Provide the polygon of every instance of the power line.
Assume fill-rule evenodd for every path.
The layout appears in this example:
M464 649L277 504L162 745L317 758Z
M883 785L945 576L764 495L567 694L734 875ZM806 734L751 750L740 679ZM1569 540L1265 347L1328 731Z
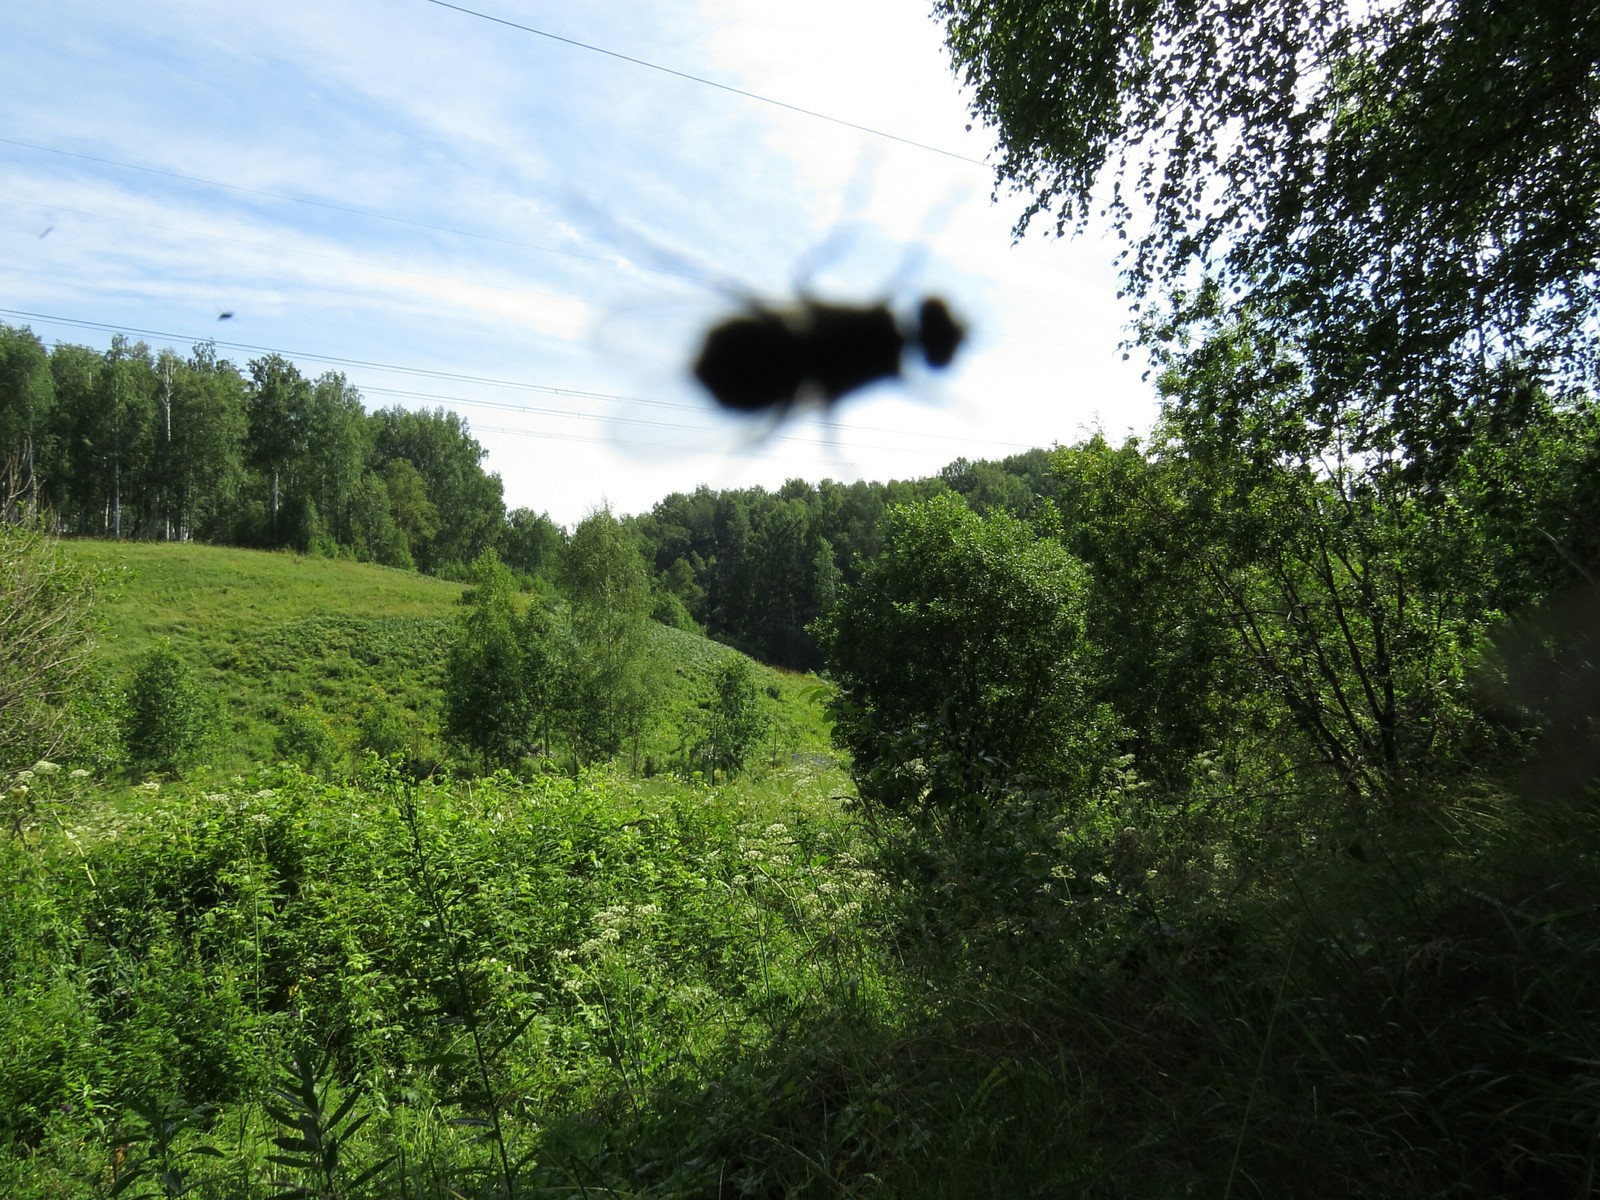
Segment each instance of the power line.
M365 394L445 402L457 405L568 419L596 420L608 425L629 426L668 431L707 433L705 424L689 424L607 414L580 413L498 401L478 400L460 396L367 386L359 389ZM854 425L853 430L928 441L958 442L967 447L977 445L1016 450L1028 450L1034 447L1024 444L879 427ZM803 446L817 446L817 439L768 432L757 439L760 443L780 442ZM858 444L856 448L897 453L921 453L931 448L900 445ZM660 401L631 400L619 397L627 404L652 404L660 407L700 413L708 412L704 407ZM726 428L737 428L737 422L722 421Z
M533 437L538 439L592 444L611 445L610 439L591 435L548 433L541 431L491 426L478 426L476 431L511 436ZM782 456L755 452L745 447L740 453L740 459L757 459L769 461L789 461ZM858 470L858 465L841 457L833 456L820 459L826 465ZM816 448L822 448L822 443L808 443Z
M416 269L274 243L235 238L169 226L127 217L0 195L0 202L114 222L190 238L198 238L251 248L298 255L333 262L365 267L375 270L519 295L535 296L588 307L588 302L579 297L422 271Z
M41 202L0 194L0 202L109 221L181 236L198 238L251 248L291 254L420 278L459 284L516 295L535 296L589 307L589 301L577 296L442 274L276 243L230 237L140 220L135 218ZM994 340L1025 343L1060 350L1072 350L1070 346L1058 340L1001 332L990 332L986 336ZM655 272L676 278L701 282L709 280L711 276L662 270ZM594 261L621 266L623 262L595 257ZM652 270L631 259L626 264L642 270ZM531 244L508 242L508 244L527 246Z
M981 160L865 125L752 92L700 76L499 17L442 0L427 0L428 3L479 19L568 45L809 117L828 122L918 149L978 166L987 168L989 164Z
M514 390L575 399L705 414L709 411L703 406L506 379L291 350L212 338L205 338L0 307L0 315L50 324L197 344L207 342L218 347L250 353L277 355L289 359ZM669 431L706 432L705 424L687 424L596 412L583 412L466 398L454 395L357 385L363 393L433 401L559 418L592 420L602 424L646 427ZM858 431L904 438L958 442L966 446L984 445L1002 449L1027 450L1033 447L1017 443L871 426L853 426ZM816 446L815 440L772 433L759 440ZM862 445L858 448L901 453L916 451L907 446ZM587 440L570 436L567 440Z
M206 343L234 350L280 355L286 358L388 371L403 374L585 398L644 403L662 403L618 395L528 382L477 376L464 373L405 366L302 351L294 351L209 337L199 337L165 331L159 331L33 312L0 308L0 314L67 326L165 339L193 344Z

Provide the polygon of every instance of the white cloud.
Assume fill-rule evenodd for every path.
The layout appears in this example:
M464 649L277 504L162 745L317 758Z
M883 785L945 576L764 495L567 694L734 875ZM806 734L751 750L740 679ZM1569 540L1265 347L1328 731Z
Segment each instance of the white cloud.
M1077 436L1098 411L1112 430L1149 423L1152 394L1116 350L1125 324L1105 242L1010 241L1017 202L991 207L986 169L430 5L334 0L315 6L71 0L0 10L0 115L8 138L274 194L232 190L0 144L0 290L13 308L196 336L215 334L218 311L236 311L228 333L251 344L683 404L702 403L684 382L697 331L748 293L782 298L809 265L814 286L865 304L898 283L897 304L926 289L942 293L973 325L973 342L950 375L900 393L879 389L841 406L829 427L807 422L753 447L703 415L721 455L681 449L661 462L621 450L628 404L350 369L375 403L439 401L377 392L378 387L523 408L465 408L513 502L574 521L604 493L624 512L646 508L669 489L781 482L788 475L910 477L950 460ZM802 9L753 0L605 0L548 10L481 0L484 11L981 160L990 140L968 123L935 26L920 0L822 0ZM690 285L660 273L680 270L727 282ZM692 412L645 408L686 423ZM917 270L896 279L910 248Z

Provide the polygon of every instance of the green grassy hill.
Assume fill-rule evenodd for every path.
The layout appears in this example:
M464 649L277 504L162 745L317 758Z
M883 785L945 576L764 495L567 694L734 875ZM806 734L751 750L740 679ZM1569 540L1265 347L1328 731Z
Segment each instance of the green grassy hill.
M81 541L66 544L85 565L105 570L109 587L101 611L104 627L97 654L114 680L126 677L138 655L165 638L221 700L227 730L217 765L229 769L272 760L274 734L291 713L302 709L324 718L336 735L349 733L364 706L384 702L423 733L437 729L439 680L461 584L365 564L194 544Z
M297 713L322 721L343 746L353 745L361 719L380 708L407 729L414 743L438 753L443 669L465 586L410 572L358 563L207 545L73 540L64 544L84 565L104 571L108 587L97 659L113 680L125 680L139 654L165 638L222 702L226 733L215 764L226 772L274 760L274 736ZM678 753L679 730L704 678L720 658L736 652L694 635L658 626L656 632L674 672L674 683L646 752L652 761L667 766ZM768 691L773 721L768 757L797 753L830 753L812 694L815 679L758 667L758 684Z

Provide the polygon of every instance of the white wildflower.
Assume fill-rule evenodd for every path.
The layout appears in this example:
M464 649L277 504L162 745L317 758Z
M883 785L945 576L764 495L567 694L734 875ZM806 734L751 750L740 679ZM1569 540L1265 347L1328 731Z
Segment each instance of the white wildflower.
M33 765L32 770L39 775L52 775L58 773L61 769L59 765L53 762L41 759Z
M582 943L578 948L579 954L588 957L596 956L603 952L608 945L613 945L621 941L621 931L613 927L606 927L601 929L591 938Z
M69 778L76 780L82 780L90 777L91 772L84 768L75 768L69 774Z

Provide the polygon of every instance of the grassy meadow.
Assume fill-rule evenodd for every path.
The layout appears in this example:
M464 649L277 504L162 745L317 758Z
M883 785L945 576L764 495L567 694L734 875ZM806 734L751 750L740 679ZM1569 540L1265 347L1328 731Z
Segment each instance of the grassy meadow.
M96 658L113 681L129 675L138 656L160 640L167 640L221 705L223 731L216 762L225 771L273 760L274 733L291 712L308 710L348 736L358 712L376 702L391 707L421 737L436 737L439 711L438 687L452 622L464 586L415 573L340 560L184 543L115 542L84 539L64 543L65 549L87 567L101 571L106 591Z
M64 549L85 566L101 573L105 590L95 662L111 684L126 680L138 656L160 641L168 642L220 705L222 733L212 757L218 773L229 774L275 760L276 735L292 717L307 717L325 726L352 765L361 756L361 723L382 718L427 762L442 761L440 685L466 585L368 563L195 544L80 540L63 542ZM681 754L679 730L704 678L730 650L691 634L657 625L651 631L675 678L644 754L653 762L668 763ZM758 684L769 691L768 762L792 753L832 754L813 696L816 679L754 664Z
M116 574L101 653L113 669L164 637L221 695L234 738L218 765L182 782L109 778L46 763L6 783L8 831L0 840L0 1194L21 1197L788 1197L1556 1196L1592 1194L1597 1176L1600 840L1591 806L1480 787L1430 810L1332 818L1259 778L1215 770L1175 805L1129 774L1050 829L995 826L981 845L919 838L854 804L815 709L815 680L761 671L774 729L752 769L720 788L664 770L646 779L610 769L416 780L356 750L323 776L272 759L276 715L305 709L351 739L359 706L378 688L437 736L437 677L461 587L371 567L201 547L72 545ZM666 630L678 682L654 751L670 766L673 718L726 649Z

